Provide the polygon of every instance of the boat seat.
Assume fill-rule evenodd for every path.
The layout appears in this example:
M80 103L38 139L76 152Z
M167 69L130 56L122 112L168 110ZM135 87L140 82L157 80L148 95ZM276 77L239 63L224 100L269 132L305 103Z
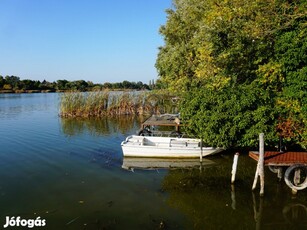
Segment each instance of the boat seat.
M173 147L171 146L176 147L174 146L179 147L186 147L187 146L187 142L185 141L178 140L172 139L170 141L170 147Z

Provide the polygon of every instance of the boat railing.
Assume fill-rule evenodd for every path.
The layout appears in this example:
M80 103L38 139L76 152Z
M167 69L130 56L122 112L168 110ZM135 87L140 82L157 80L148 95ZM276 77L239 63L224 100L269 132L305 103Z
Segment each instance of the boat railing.
M167 131L153 130L154 131L150 131L152 132L152 136L163 137L170 137L172 133L171 131Z
M198 142L191 142L178 139L171 139L170 142L170 147L191 147L196 148L200 146L200 143Z
M159 139L155 140L154 141L142 136L133 136L135 137L130 137L128 142L126 142L130 144L129 145L151 146L162 147L186 147L195 148L199 147L199 142L191 142L189 141L176 138L177 139L170 138L169 141L160 141Z
M149 136L160 137L180 137L182 138L186 136L186 134L184 133L173 131L156 130L150 130L150 132Z
M185 146L186 148L188 145L189 144L185 141L183 141L175 139L170 139L170 147L181 147Z

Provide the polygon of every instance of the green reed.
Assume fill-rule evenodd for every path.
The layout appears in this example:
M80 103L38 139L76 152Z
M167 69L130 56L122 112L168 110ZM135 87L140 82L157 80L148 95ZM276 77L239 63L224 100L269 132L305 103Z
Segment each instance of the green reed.
M101 117L106 116L129 115L140 115L168 113L173 113L177 112L177 106L172 99L173 97L167 93L160 91L150 92L146 91L142 92L138 91L117 92L107 91L99 91L95 92L89 92L85 93L81 92L67 92L62 94L60 100L60 117Z

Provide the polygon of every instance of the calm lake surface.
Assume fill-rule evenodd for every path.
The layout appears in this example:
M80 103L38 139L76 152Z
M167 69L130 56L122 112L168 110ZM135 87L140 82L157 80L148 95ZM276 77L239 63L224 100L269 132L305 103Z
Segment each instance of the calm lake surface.
M59 94L0 94L0 225L4 226L6 216L19 216L23 219L34 219L38 217L46 220L46 227L34 227L38 229L307 229L307 190L302 190L294 197L283 181L278 182L276 175L267 169L266 174L265 196L262 200L259 196L259 188L252 194L251 189L256 167L256 163L244 154L240 156L235 186L231 187L230 182L233 153L225 153L203 162L202 167L199 162L194 162L196 167L192 169L125 170L123 164L132 166L138 162L123 160L120 144L128 134L134 134L139 127L141 120L133 118L78 120L64 119L58 118Z

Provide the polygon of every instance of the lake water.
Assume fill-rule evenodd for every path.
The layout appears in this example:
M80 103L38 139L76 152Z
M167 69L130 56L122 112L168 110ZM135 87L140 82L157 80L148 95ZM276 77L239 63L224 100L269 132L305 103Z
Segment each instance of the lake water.
M139 169L129 170L122 168L123 163L132 166L138 162L123 160L120 144L127 135L135 133L140 124L140 119L128 117L118 119L110 118L86 120L62 119L58 116L59 94L0 94L0 221L1 227L5 224L6 216L24 219L34 219L40 217L46 221L46 226L34 229L276 229L307 229L307 190L302 190L294 197L283 181L279 182L274 174L267 170L266 175L265 196L261 200L258 189L252 194L251 188L257 164L245 154L240 155L235 186L231 188L230 181L233 153L225 153L215 157L211 157L201 165L196 161L194 169L168 169L146 170Z

